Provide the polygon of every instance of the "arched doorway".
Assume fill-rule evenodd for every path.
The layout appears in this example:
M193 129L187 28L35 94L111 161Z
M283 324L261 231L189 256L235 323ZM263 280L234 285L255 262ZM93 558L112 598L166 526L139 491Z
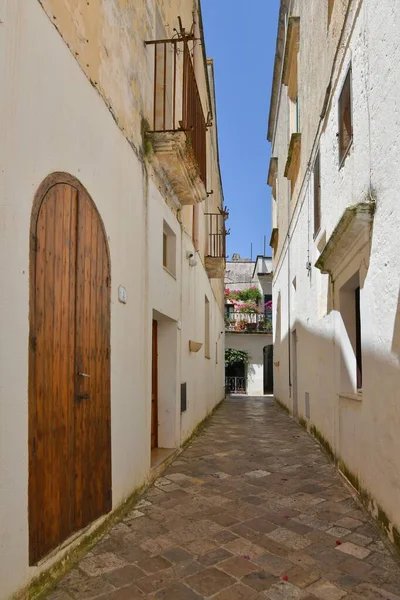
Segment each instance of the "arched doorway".
M273 394L273 345L269 345L264 347L263 351L264 363L264 394Z
M71 535L111 509L111 427L110 400L110 259L104 227L94 203L85 189L76 179L66 173L55 173L44 181L36 194L31 219L30 272L29 408L29 544L30 564L34 564Z

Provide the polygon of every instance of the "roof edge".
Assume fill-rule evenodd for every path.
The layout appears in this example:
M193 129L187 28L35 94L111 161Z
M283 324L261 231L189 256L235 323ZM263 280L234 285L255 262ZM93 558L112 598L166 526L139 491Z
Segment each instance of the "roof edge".
M273 78L271 93L269 118L268 123L268 130L267 137L268 141L272 143L274 133L280 84L283 56L285 41L285 18L288 11L290 0L281 0L279 16L274 65Z

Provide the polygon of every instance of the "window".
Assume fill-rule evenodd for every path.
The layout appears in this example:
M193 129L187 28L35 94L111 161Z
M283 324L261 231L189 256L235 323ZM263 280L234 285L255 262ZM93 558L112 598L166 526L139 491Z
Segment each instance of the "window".
M320 152L318 152L314 165L314 237L317 235L320 229L321 221L321 194L320 171Z
M164 231L163 233L163 266L166 267L167 267L167 235Z
M300 113L299 98L297 94L294 100L289 99L290 105L290 129L291 133L300 133Z
M362 355L361 332L361 323L360 300L360 289L358 286L355 291L355 310L356 332L356 356L357 378L357 389L359 392L362 388Z
M362 352L360 295L360 277L358 271L340 288L339 294L340 310L343 325L340 344L342 357L341 362L341 393L360 393L362 389Z
M270 294L265 294L264 297L264 313L267 318L272 319L272 295Z
M210 352L210 305L209 301L207 297L205 297L205 357L209 359L210 357L211 359Z
M231 318L234 313L234 305L230 304L225 304L225 314L227 318Z
M351 68L349 68L339 99L339 131L338 135L339 141L339 166L341 166L350 148L353 137L352 114L351 91L351 83L352 81Z
M175 277L176 273L176 236L173 231L165 221L163 223L163 266L169 273Z

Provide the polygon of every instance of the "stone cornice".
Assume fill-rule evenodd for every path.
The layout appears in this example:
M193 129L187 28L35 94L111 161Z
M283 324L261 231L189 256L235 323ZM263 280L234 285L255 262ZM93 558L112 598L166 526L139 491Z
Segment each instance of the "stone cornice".
M334 278L350 260L356 256L364 246L370 243L371 237L371 232L375 209L375 202L361 202L346 209L316 262L315 265L322 273L329 274Z

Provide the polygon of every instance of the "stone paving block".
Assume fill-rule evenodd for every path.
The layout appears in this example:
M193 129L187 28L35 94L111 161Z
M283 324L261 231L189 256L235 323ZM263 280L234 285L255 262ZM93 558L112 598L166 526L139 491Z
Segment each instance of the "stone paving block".
M143 598L144 594L133 584L132 585L125 587L120 588L101 597L102 600L133 600Z
M256 591L261 592L270 588L277 581L276 577L265 571L256 571L245 575L242 579L242 583L250 587Z
M244 522L245 526L250 528L257 532L260 532L266 534L275 531L277 528L276 524L270 523L265 519L260 517Z
M359 559L364 559L371 554L370 550L363 547L357 545L351 542L346 542L336 548L337 551L345 553L355 557Z
M256 564L261 566L263 570L277 577L284 574L292 567L293 563L288 560L272 554L267 553L255 558L253 561Z
M234 579L226 573L213 567L211 567L187 578L186 583L199 594L205 596L211 596L224 589L231 586L235 583Z
M171 562L165 558L161 556L153 556L155 557L148 558L143 560L138 563L138 567L148 574L155 573L171 566Z
M88 556L80 562L80 569L85 573L90 576L95 576L100 575L109 571L123 567L126 563L123 559L112 553L108 552L108 553L101 554L96 556Z
M342 527L336 526L327 530L326 533L338 539L339 539L348 535L351 534L351 530Z
M192 559L193 555L182 548L177 547L164 551L163 555L166 559L172 563L180 563L188 561Z
M264 592L264 595L271 600L301 600L305 598L307 594L307 592L287 582L282 581L274 584L268 591Z
M260 597L255 591L250 588L246 586L241 584L237 584L229 588L214 596L214 600L256 600Z
M156 593L157 600L197 600L202 597L198 595L194 591L184 584L180 583L166 588Z
M363 525L363 522L359 520L346 516L336 521L336 525L342 527L349 529L355 529Z
M363 535L356 532L353 532L346 536L346 541L350 541L360 546L368 546L372 543L372 538Z
M285 572L287 576L289 581L294 585L302 589L307 587L320 579L320 574L312 571L305 570L299 566L295 566Z
M248 556L252 559L263 554L265 549L252 543L248 540L240 537L228 543L223 546L230 552L234 554L244 556Z
M103 577L100 576L81 580L70 585L68 590L73 598L79 598L79 600L90 600L99 596L102 595L113 592L115 588L112 584Z
M326 581L320 580L307 588L307 591L311 593L315 596L321 600L339 600L346 596L346 592L335 585Z
M245 473L245 476L251 478L257 479L259 478L263 478L268 476L272 474L270 472L259 469Z
M310 546L312 542L308 539L293 532L284 528L278 528L271 532L266 534L269 538L278 543L286 546L291 549L300 550Z
M115 586L117 588L124 587L133 583L137 580L145 576L145 573L141 569L134 565L127 565L119 569L117 569L107 573L104 575L105 579Z
M198 560L199 563L205 566L212 566L225 560L232 556L232 553L223 548L217 548L217 549L206 553L199 557Z
M394 594L385 590L374 585L362 583L356 586L351 592L348 596L348 600L400 600L400 596Z
M259 570L260 567L249 559L248 557L237 556L228 559L218 564L218 568L238 579L240 579L246 575L252 572Z
M214 541L207 539L199 538L192 541L184 546L190 552L195 555L204 555L208 553L217 547L217 545Z
M254 600L264 598L272 600L400 600L400 566L376 527L354 498L316 443L286 415L281 412L267 398L227 400L211 419L201 434L145 493L132 509L47 596L50 600L135 600L192 600L212 597L221 600ZM343 543L336 547L336 539ZM281 580L287 574L288 582Z
M47 597L48 600L72 600L71 596L67 594L64 590L58 590L54 589Z

